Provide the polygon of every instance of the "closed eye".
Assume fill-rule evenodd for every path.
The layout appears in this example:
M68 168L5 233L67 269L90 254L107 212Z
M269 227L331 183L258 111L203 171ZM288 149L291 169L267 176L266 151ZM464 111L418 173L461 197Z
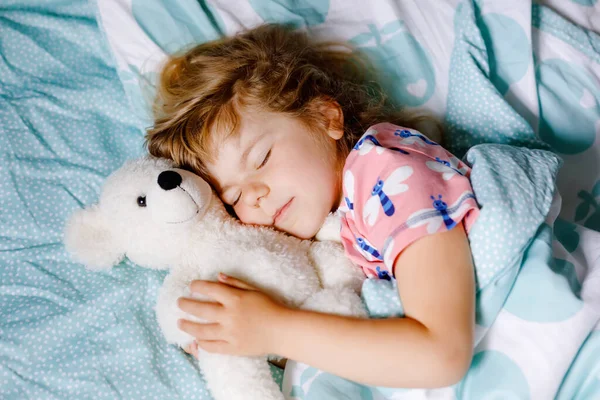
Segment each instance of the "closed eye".
M270 158L272 150L269 150L261 163L257 168L258 169L260 169L264 167L267 163ZM242 194L241 192L240 192L237 197L232 203L232 206L235 207L241 198Z
M269 150L267 154L266 154L264 159L260 165L257 169L259 169L265 166L269 159L271 154L271 150Z
M238 203L241 198L241 191L240 194L238 196L232 204L233 207L235 207L237 203Z

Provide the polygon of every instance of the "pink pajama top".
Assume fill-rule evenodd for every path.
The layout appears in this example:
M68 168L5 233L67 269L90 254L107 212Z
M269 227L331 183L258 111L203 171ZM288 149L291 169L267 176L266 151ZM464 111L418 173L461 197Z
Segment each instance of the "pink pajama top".
M382 122L369 128L354 147L346 160L343 173L343 199L339 209L342 216L342 242L349 258L362 267L368 278L392 279L394 262L399 254L409 245L424 236L452 229L462 221L467 233L477 217L479 210L469 179L470 168L439 145L417 131Z

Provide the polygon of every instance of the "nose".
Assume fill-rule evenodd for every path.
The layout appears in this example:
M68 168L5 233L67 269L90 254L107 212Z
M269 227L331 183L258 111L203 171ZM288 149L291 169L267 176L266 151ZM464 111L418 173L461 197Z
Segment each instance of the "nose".
M174 171L165 171L160 173L158 177L158 183L161 188L166 191L172 190L180 185L182 181L182 178L180 174Z
M249 185L243 190L244 196L243 200L246 205L253 208L257 208L260 207L261 200L267 196L270 191L267 185L262 184L258 184L254 183L254 184Z

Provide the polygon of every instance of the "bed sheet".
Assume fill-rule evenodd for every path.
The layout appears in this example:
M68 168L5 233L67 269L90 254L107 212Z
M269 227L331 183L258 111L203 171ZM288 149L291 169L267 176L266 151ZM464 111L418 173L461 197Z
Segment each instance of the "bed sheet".
M592 0L548 0L532 5L525 1L510 7L504 1L414 0L367 2L331 0L279 1L101 0L95 2L50 0L3 0L0 11L0 397L9 399L32 398L209 398L191 358L164 342L154 318L153 305L163 274L130 266L100 274L88 272L70 261L61 243L63 223L72 210L95 201L104 178L125 160L143 153L143 129L150 123L144 110L151 93L151 84L159 60L168 52L195 41L203 41L267 21L291 22L319 37L346 40L364 48L395 82L393 95L409 106L426 108L447 119L453 150L462 154L470 145L486 141L542 147L549 145L566 161L558 181L564 201L553 243L555 259L573 268L580 282L599 259L597 233L600 228L600 127L599 42L597 32L600 4ZM450 64L457 45L455 31L457 11L465 3L474 5L485 28L477 41L465 45L491 48L507 62L486 64L485 54L469 53L479 73L487 74L500 108L483 112L488 124L478 125L468 119L476 112L474 99L463 96L482 89L468 86L469 75L451 74ZM588 398L600 392L600 339L598 326L586 342L559 392L562 398ZM506 115L514 117L518 136L510 124L495 126L493 117ZM530 28L523 28L522 21L531 21Z
M125 160L143 154L143 130L133 116L115 68L114 58L96 22L95 8L88 1L36 0L5 0L0 3L0 399L135 399L204 398L206 392L192 358L165 342L156 322L153 307L163 274L138 268L120 268L101 274L89 272L69 259L62 244L63 222L73 210L95 201L105 177Z

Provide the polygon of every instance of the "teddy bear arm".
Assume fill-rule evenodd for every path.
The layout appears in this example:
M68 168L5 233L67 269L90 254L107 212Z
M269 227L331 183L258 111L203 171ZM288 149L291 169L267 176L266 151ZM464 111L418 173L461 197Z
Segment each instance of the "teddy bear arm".
M343 288L349 288L358 294L366 277L360 268L348 259L344 252L342 245L334 242L314 242L311 246L309 251L311 260L315 267L324 288L332 288L336 287Z
M177 300L183 296L189 296L189 283L192 279L185 279L185 277L174 274L170 274L165 279L162 286L159 290L156 306L156 317L160 327L168 343L175 344L184 347L191 343L195 339L185 332L180 330L177 325L177 321L182 318L191 319L195 319L177 307Z

